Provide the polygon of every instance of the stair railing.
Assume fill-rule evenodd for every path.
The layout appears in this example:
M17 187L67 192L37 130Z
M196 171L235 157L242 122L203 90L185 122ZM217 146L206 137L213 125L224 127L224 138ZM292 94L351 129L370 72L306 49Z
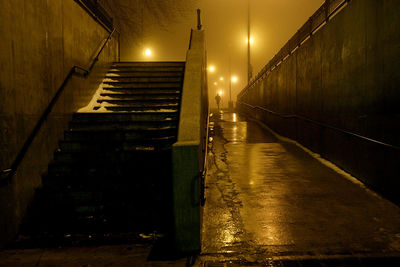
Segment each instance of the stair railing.
M114 28L109 34L107 38L102 45L100 49L91 63L88 69L81 67L76 65L71 68L61 85L58 89L32 130L15 159L11 165L8 169L1 170L0 175L0 186L4 186L9 184L12 180L29 148L37 135L39 131L51 112L57 101L72 77L75 76L85 78L89 76L98 60L102 52L109 41L115 33L118 33L118 52L117 50L118 60L120 56L119 47L119 32Z

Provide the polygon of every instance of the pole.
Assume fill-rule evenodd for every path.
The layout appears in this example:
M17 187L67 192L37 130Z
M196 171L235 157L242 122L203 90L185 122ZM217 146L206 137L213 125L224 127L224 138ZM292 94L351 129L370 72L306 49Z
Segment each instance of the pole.
M248 9L247 7L248 13L248 30L247 47L247 59L248 67L247 65L248 71L248 84L249 84L252 77L252 73L250 59L250 0L248 0Z
M231 44L229 47L229 98L228 107L229 111L233 111L233 107L232 94L231 95L232 89L232 84L231 67Z

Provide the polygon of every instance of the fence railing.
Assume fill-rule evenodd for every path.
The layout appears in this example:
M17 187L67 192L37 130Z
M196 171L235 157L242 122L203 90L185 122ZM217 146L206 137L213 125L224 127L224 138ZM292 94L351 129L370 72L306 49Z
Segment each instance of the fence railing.
M400 151L400 147L390 144L377 140L367 137L336 127L320 122L295 114L282 114L268 109L264 107L258 106L254 106L247 103L242 102L238 101L237 103L239 106L242 105L254 110L259 110L284 119L295 119L307 122L325 128L330 129L343 134L361 139L365 141L371 142L375 144L379 145L395 150Z
M238 95L238 99L255 83L261 78L265 75L270 72L286 58L291 55L294 50L296 49L308 38L334 15L336 14L336 12L349 2L352 0L326 0L322 6L310 17L307 21L295 34L280 50L265 66L249 83Z

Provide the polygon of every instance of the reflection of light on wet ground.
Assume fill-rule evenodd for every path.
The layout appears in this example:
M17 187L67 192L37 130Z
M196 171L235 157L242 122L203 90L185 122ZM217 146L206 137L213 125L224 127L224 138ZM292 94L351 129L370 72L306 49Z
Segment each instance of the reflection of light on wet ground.
M237 122L237 115L238 114L234 113L232 115L232 120L233 122Z
M281 180L291 164L285 164L288 166L282 166L282 162L285 162L286 149L280 143L232 143L226 146L229 155L228 162L231 179L237 182L240 201L244 204L241 209L242 217L246 230L254 236L253 242L260 245L267 244L291 244L291 232L282 231L281 222L287 219L287 199L281 198L271 199L270 195L278 195L285 196L290 192L290 188L281 185ZM279 208L270 205L272 200ZM277 183L281 186L276 187ZM276 193L271 192L276 190Z
M280 142L273 136L253 123L244 121L237 115L237 122L233 122L234 118L233 113L224 113L225 120L219 120L215 114L215 134L212 148L213 162L207 176L206 204L204 208L202 253L221 253L225 255L230 252L258 257L255 252L262 251L270 255L289 255L293 253L305 255L329 253L329 255L348 253L354 251L375 251L378 246L380 251L388 251L388 246L396 251L400 243L398 234L400 215L398 208L389 205L384 201L366 194L363 188L358 187L325 167L291 144ZM382 221L371 221L371 215L378 216ZM379 231L375 229L385 229L385 233ZM259 254L260 259L265 257Z
M238 127L236 126L235 125L232 129L233 133L232 131L232 140L233 142L237 142L238 140L238 135L237 130L238 132Z

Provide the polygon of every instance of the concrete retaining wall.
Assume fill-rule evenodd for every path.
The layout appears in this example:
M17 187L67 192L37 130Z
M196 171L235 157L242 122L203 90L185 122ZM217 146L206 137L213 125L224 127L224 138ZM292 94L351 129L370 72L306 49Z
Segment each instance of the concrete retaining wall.
M400 180L396 170L400 159L399 150L313 123L301 118L306 118L389 144L400 147L400 50L400 36L398 32L400 25L400 7L397 1L391 0L376 1L372 0L352 0L349 4L270 73L259 79L257 83L240 94L237 100L260 108L252 108L243 104L238 104L240 110L263 121L276 131L297 141L338 165L395 202L400 203ZM283 117L261 109L262 108L281 114L296 116Z
M73 65L78 65L87 68L108 34L101 26L97 23L74 1L52 0L53 1L40 0L30 1L16 0L14 1L2 1L0 12L0 129L0 170L9 168L30 132L68 73ZM36 188L41 185L41 176L46 170L54 151L73 112L88 103L93 93L96 89L109 63L116 60L116 43L113 39L103 52L97 65L88 79L74 77L64 91L50 116L29 150L10 185L0 187L0 247L14 237Z
M206 153L208 118L209 109L208 100L208 90L206 68L207 68L204 30L192 30L191 34L190 47L187 53L182 95L177 142L173 144L172 153L173 185L173 197L175 242L176 250L182 253L200 251L201 247L201 176L204 169L204 162Z

